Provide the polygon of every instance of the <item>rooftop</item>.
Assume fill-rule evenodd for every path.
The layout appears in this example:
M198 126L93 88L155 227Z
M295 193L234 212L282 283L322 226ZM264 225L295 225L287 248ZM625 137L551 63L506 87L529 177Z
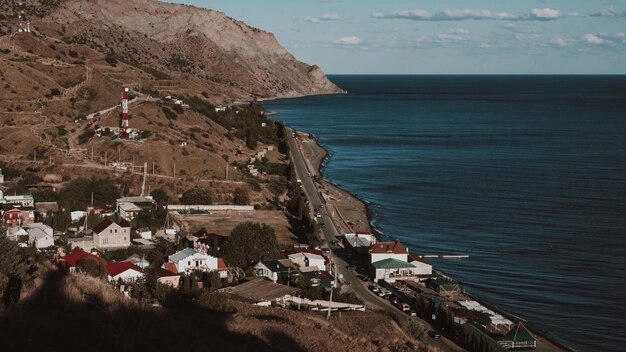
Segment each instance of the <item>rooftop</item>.
M132 196L130 197L123 197L116 200L117 204L124 203L154 203L154 199L151 197Z
M97 256L90 253L81 250L77 250L71 253L70 253L64 257L60 258L65 261L67 267L74 267L76 266L78 261L82 259L92 259L98 262L100 262L104 263L105 261L101 258Z
M374 244L376 245L371 246L369 252L378 254L383 253L406 254L408 254L408 250L398 241L393 242L381 242Z
M125 202L123 203L119 203L118 205L120 209L126 212L140 212L144 210L142 208L137 206L133 203L129 203Z
M128 270L133 270L137 272L142 272L142 269L138 266L129 262L117 262L115 263L110 263L106 264L106 268L108 275L113 276L115 276L124 272Z
M182 260L188 257L193 256L197 254L199 254L199 252L191 248L186 248L182 250L175 253L174 254L169 256L169 261L175 263L177 263Z
M517 343L522 342L531 342L537 340L524 325L522 322L519 322L516 327L512 328L503 339L505 341L512 341Z
M392 258L388 258L372 263L372 265L377 269L390 269L411 268L415 268L415 266L411 264L397 259Z

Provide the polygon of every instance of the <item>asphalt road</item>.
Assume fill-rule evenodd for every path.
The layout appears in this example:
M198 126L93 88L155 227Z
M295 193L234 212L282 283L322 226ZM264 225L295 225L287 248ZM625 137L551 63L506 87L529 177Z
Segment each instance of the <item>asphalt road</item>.
M342 248L332 244L337 238L339 234L333 220L327 213L326 207L320 209L321 218L317 219L326 225L321 231L327 246L330 248L329 259L334 263L337 276L343 278L343 282L349 282L349 286L368 308L373 309L385 310L393 316L401 323L409 319L409 316L402 312L391 304L388 300L380 297L369 290L365 282L362 281L354 270L347 269L348 263L342 258L341 253L345 258L345 251L342 253ZM325 203L315 182L310 175L316 174L315 170L309 170L297 143L292 129L287 128L286 132L292 160L294 164L296 175L301 182L302 188L311 204L314 209L319 209L319 205L324 205ZM462 349L446 338L434 339L428 336L425 342L429 345L439 348L444 351L458 351ZM411 318L417 320L426 326L430 328L430 326L426 321L416 318Z

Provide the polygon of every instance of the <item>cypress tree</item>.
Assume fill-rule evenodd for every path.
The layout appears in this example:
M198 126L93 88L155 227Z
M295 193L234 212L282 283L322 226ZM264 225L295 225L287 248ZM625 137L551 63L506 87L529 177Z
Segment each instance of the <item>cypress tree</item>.
M33 275L33 267L29 265L21 253L17 243L7 238L6 236L0 235L0 306L7 307L15 303L19 300L21 289L24 283L32 279Z

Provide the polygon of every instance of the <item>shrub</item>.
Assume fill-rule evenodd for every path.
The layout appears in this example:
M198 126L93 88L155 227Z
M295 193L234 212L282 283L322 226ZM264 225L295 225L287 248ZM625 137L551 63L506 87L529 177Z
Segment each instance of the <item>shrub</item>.
M209 189L197 188L193 188L184 192L182 196L182 203L189 205L208 205L212 204L212 194Z

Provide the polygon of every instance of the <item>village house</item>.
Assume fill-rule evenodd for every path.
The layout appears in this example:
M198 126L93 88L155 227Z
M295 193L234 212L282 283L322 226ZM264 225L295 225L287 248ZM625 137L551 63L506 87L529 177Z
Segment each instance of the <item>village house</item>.
M4 183L4 176L2 172L2 169L0 169L0 184ZM0 192L0 198L2 198L2 194Z
M228 237L214 233L209 233L204 227L193 234L187 237L193 244L194 249L201 253L210 253L213 249L215 254L219 250L221 246Z
M131 242L131 224L124 220L122 220L118 225L109 218L106 218L92 229L94 247L100 250L106 249L125 248L130 246Z
M537 341L535 336L525 327L523 323L519 322L514 328L509 331L505 337L498 341L500 345L508 350L523 350L536 349L537 345Z
M218 270L218 258L197 251L191 248L187 248L173 254L168 257L168 262L176 265L176 270L180 273L187 272L193 270L209 271Z
M153 198L148 196L147 197L139 196L133 196L131 197L123 197L116 200L116 210L122 219L126 220L131 221L136 217L138 213L148 210L151 210L154 206L155 202Z
M178 273L174 273L168 270L161 268L154 268L152 269L147 269L146 273L149 273L157 278L157 282L167 286L174 288L178 288L180 281L180 276Z
M299 250L301 251L291 251L296 253L291 253L287 255L288 259L289 259L300 268L304 267L311 268L317 268L318 271L326 270L326 263L327 261L324 257L321 252L317 253L313 251Z
M371 246L375 244L376 240L375 236L368 232L358 232L354 233L346 233L344 236L347 244L354 250L358 253L367 253Z
M59 207L57 202L36 202L35 205L35 216L44 221L49 215L59 211Z
M14 227L9 227L7 228L6 237L13 241L17 241L23 236L28 236L28 234L25 229L20 226L12 226Z
M106 263L103 259L93 254L86 252L82 250L76 250L59 259L59 264L63 266L71 272L75 272L77 266L81 260L86 260L90 259L100 263Z
M53 233L54 235L53 229L46 225L41 223L35 223L24 227L28 235L29 241L29 245L33 245L39 250L48 248L54 246L54 240Z
M18 205L6 204L2 204L2 219L3 223L10 226L14 226L33 223L35 222L35 215L34 208L30 207L23 207Z
M255 272L256 276L264 277L274 282L282 281L286 279L287 280L294 276L298 276L298 269L296 265L289 259L283 259L281 260L274 260L264 261L257 263L254 267Z
M114 282L121 281L125 283L130 283L136 281L144 276L142 269L138 266L132 263L128 262L117 262L115 263L108 263L105 265L107 273L108 280Z
M398 241L393 242L380 242L375 244L371 246L369 250L370 258L370 263L374 263L381 260L388 259L396 259L404 262L408 262L408 250Z
M0 203L11 205L14 205L22 207L28 207L33 208L34 206L34 199L32 195L28 194L26 195L20 195L8 196L0 197Z

